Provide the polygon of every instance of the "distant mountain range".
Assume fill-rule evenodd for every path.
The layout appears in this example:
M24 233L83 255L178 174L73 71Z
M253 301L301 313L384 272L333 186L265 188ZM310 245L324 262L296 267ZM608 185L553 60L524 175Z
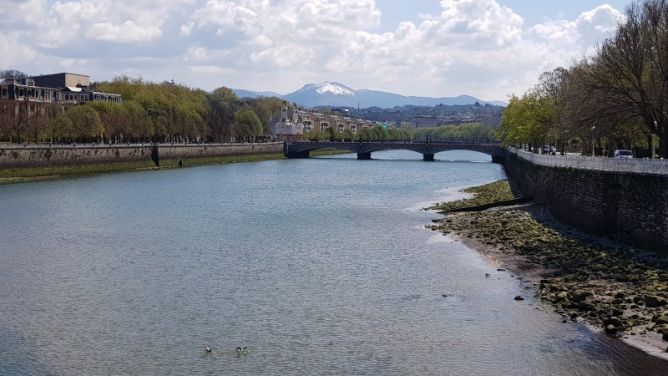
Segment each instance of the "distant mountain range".
M304 107L310 108L322 106L362 108L374 107L387 108L410 105L419 106L454 105L469 105L477 103L487 103L498 106L506 106L506 102L498 101L484 101L469 95L462 95L455 97L444 97L438 98L407 96L380 91L363 89L355 90L342 84L334 82L323 82L315 84L308 84L295 92L284 95L273 92L260 92L238 89L233 89L237 96L243 98L277 97Z
M284 96L281 94L269 91L261 92L252 91L248 90L240 89L232 89L236 95L237 97L242 98L254 98L252 99L263 97L276 97L281 98Z

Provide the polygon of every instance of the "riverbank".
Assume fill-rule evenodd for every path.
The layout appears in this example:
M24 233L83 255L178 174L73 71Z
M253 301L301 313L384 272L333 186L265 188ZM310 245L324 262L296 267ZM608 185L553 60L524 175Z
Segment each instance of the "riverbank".
M67 166L32 167L22 168L5 168L0 170L0 184L16 183L47 180L51 180L68 177L91 175L102 173L169 169L183 167L191 167L212 164L220 164L282 159L284 158L282 153L273 153L271 154L255 154L232 156L198 158L182 159L184 160L171 159L161 160L161 166L157 168L152 161L142 161L87 164Z
M159 168L150 160L142 161L118 162L57 166L10 168L0 168L0 184L7 184L62 179L60 178L83 176L103 173L137 171L143 171L191 167L206 165L277 160L286 158L282 153L269 153L265 154L253 154L181 159L161 159ZM322 156L342 154L349 154L349 151L339 150L319 150L310 153L314 156Z
M521 276L525 282L532 284L538 297L550 305L562 316L564 321L583 321L653 355L668 360L668 262L665 257L641 249L631 248L607 239L590 236L563 225L554 219L543 205L529 205L501 208L471 213L452 213L452 211L508 198L509 184L504 181L468 190L475 195L472 199L437 205L431 209L440 210L446 217L431 228L459 239L499 266Z

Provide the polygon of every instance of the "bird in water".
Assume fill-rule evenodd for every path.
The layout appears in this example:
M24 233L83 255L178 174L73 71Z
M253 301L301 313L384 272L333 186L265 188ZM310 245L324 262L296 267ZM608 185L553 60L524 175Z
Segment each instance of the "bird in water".
M237 347L236 350L237 355L247 355L248 353L248 348L246 347L240 348L242 347Z
M205 350L207 353L212 353L213 349L210 347L206 347Z

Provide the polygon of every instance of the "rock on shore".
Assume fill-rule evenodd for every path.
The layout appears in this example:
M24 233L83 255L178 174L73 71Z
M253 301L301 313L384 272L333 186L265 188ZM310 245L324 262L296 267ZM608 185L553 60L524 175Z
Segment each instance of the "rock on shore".
M479 250L497 259L511 260L506 267L517 272L530 273L529 269L533 269L538 297L554 306L555 311L574 320L583 320L616 336L626 335L650 337L655 341L668 338L668 277L666 260L650 253L622 246L610 241L597 242L590 238L559 226L552 226L545 218L545 214L538 215L530 210L490 211L450 215L431 228L447 234L454 234L463 239L475 242ZM663 348L668 347L668 342L663 342Z

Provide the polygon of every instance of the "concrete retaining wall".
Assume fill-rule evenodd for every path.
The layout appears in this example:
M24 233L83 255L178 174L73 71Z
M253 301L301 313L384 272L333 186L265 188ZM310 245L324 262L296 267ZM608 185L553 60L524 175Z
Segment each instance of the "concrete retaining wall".
M0 168L90 164L99 163L143 161L151 161L152 147L149 143L143 145L117 146L88 146L84 145L76 146L34 146L22 147L10 146L0 147ZM178 145L164 144L158 145L158 152L160 159L183 159L205 157L215 157L237 155L277 153L283 153L283 143L269 143L267 144L216 144L194 145Z
M560 221L589 232L608 235L630 243L660 249L668 252L668 175L662 174L605 171L567 167L557 167L541 165L528 160L520 153L508 152L505 162L505 168L508 176L514 180L522 193L546 203L551 213Z

